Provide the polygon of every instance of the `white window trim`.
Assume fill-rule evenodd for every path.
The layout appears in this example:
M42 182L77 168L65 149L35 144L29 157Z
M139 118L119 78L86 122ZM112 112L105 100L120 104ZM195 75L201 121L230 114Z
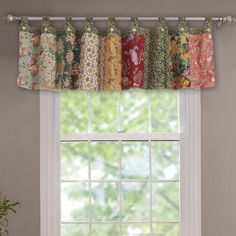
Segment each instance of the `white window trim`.
M179 110L180 120L183 121L180 125L180 130L179 134L152 133L153 140L172 140L181 139L181 174L180 178L181 188L181 205L180 220L181 236L201 236L201 98L199 90L181 90L179 96L180 108ZM60 236L60 226L61 222L60 217L60 114L60 96L58 92L40 91L40 206L40 236ZM87 133L82 135L64 136L64 139L84 140L89 138ZM99 140L103 137L106 141L115 135L107 134L97 134L92 137ZM143 135L138 133L129 138L145 140L149 139ZM119 140L125 139L130 134L118 133L115 138Z
M40 236L60 236L60 114L60 97L59 93L47 91L40 91Z

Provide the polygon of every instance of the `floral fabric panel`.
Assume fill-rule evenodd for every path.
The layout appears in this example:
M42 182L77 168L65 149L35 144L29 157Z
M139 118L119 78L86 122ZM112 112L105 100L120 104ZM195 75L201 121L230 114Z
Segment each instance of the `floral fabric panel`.
M32 33L24 31L20 31L19 34L19 57L18 72L19 70L17 81L17 85L24 88L31 89L39 89L39 76L38 78L39 71L39 67L40 45L40 34L38 33Z
M56 34L52 33L43 32L41 35L40 42L41 49L40 53L39 62L39 75L40 81L39 85L40 89L49 89L56 90L60 89L60 86L59 81L56 80Z
M190 86L189 76L190 72L189 57L189 35L188 33L184 33L182 34L171 34L169 37L169 78L171 78L171 84L168 85L172 87L170 88L176 89L185 88Z
M175 89L188 88L201 88L214 87L215 83L214 53L212 35L212 18L208 17L206 19L201 27L191 27L187 25L184 17L180 18L177 30L170 32L169 39L169 77L172 81L171 84L171 88Z
M61 82L63 79L64 69L65 65L64 56L64 36L63 32L59 32L61 33L57 33L56 42L56 80L61 87L65 87L63 86L63 82Z
M122 46L121 37L122 36L111 33L109 33L106 39L105 59L104 84L104 90L110 90L108 89L117 90L121 90L122 69L121 56L121 48Z
M39 89L60 90L60 84L56 77L56 57L57 41L54 29L50 26L47 18L43 18L42 25L41 34L34 28L29 26L27 18L22 17L20 28L19 55L19 75L17 80L17 84L21 87L32 89Z
M122 89L128 89L136 87L139 88L143 88L144 86L144 54L145 36L140 34L129 34L128 36L124 36L122 40L122 64L123 62L122 69Z
M66 21L65 33L64 46L64 60L65 64L62 83L62 87L66 87L70 86L71 82L71 76L72 64L74 60L74 55L73 51L75 46L76 39L75 35L75 31L72 27L70 23L70 19L67 18Z
M65 88L76 89L77 87L77 80L79 79L80 73L80 43L81 33L77 30L74 29L72 25L72 18L70 17L66 17L65 26L65 32L63 44L64 50L63 56L64 60L64 67L63 76L61 80L61 88Z
M215 78L214 57L213 42L211 33L203 33L205 34L195 35L190 35L189 40L190 65L190 78L191 88L199 88L214 87L215 85Z
M72 48L73 54L74 55L73 58L72 64L70 70L71 80L71 84L69 88L74 89L75 89L79 86L77 86L77 82L80 78L80 48L81 32L77 30L75 32L75 44Z
M80 61L80 77L77 83L79 84L78 88L85 90L89 90L98 91L99 89L98 68L98 60L99 42L99 38L97 34L91 33L84 33L81 39L81 54Z
M78 87L83 90L85 90L98 91L100 86L99 83L98 67L99 55L99 36L97 30L93 25L92 19L91 18L87 18L86 23L84 28L84 32L81 38L80 57L80 73L79 78L77 82Z

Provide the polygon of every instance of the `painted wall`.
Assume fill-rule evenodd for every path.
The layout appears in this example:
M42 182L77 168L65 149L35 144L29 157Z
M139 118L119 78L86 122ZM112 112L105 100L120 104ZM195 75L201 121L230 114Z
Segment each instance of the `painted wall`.
M0 192L4 193L11 199L20 201L23 207L18 211L17 215L11 218L9 230L11 236L39 236L40 223L39 174L39 93L16 88L18 42L17 23L7 24L0 20L0 132ZM236 216L236 144L236 98L235 94L236 82L236 49L235 45L236 39L236 25L234 26L226 26L219 31L215 33L216 59L217 69L217 88L203 91L202 96L202 212L203 236L236 236L236 226L235 222ZM122 0L116 1L112 0L86 1L78 0L62 1L50 0L37 2L28 0L10 0L6 1L0 0L0 17L11 13L17 15L102 15L137 15L141 16L164 15L187 15L191 16L210 15L223 15L236 14L236 0L219 1L213 0L182 0L178 1L164 0Z

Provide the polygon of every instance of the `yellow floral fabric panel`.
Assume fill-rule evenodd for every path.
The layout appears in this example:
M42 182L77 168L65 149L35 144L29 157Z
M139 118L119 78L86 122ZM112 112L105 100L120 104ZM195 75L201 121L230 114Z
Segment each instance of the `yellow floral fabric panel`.
M104 65L104 90L110 90L108 89L115 90L121 90L122 71L121 54L122 56L121 50L122 44L121 39L122 39L120 35L112 34L113 33L108 33L106 40L105 58Z

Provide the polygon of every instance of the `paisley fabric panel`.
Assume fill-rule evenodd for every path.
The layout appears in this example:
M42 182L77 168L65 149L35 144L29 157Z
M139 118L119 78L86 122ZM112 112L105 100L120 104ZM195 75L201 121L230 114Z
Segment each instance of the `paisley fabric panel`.
M79 88L83 90L99 91L99 88L98 65L99 45L99 37L97 34L93 33L85 32L82 37L81 39L80 70L80 76L77 82Z
M122 44L122 37L119 35L110 33L107 35L106 42L105 53L104 70L105 68L104 75L104 90L121 90L122 70L122 65L121 61L122 51L121 52Z
M212 35L209 33L203 33L205 34L194 35L190 35L189 40L190 65L190 80L191 88L197 88L197 89L201 88L214 87L215 85L215 76L214 59L214 55L213 44Z
M122 89L139 88L143 88L144 86L144 54L145 40L145 36L141 34L129 34L128 36L124 36L122 40Z

